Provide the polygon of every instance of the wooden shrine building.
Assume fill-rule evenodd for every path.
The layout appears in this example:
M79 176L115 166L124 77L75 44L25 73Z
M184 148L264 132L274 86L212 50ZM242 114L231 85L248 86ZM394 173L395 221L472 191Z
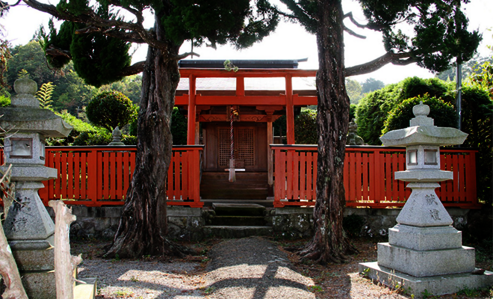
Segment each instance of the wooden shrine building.
M187 145L204 145L201 168L201 177L200 192L202 199L265 199L273 194L273 157L270 146L274 143L273 124L279 117L286 115L286 136L287 144L294 144L294 117L301 107L317 104L315 81L315 71L297 69L298 60L237 60L231 61L237 70L226 70L222 60L182 60L180 64L181 79L176 95L175 106L186 112L188 120ZM233 182L228 181L231 152L231 116L232 118L234 155L237 181Z

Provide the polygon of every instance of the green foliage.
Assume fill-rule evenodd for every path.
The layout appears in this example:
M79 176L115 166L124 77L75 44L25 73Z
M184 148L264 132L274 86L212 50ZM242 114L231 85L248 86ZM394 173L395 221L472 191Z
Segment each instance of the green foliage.
M356 122L358 126L358 135L362 137L367 144L372 145L381 144L379 137L388 113L395 105L398 101L397 97L398 89L397 84L391 84L382 89L368 94L362 99L360 101L356 110Z
M18 73L18 79L23 79L30 78L30 76L28 72L24 69L21 69Z
M112 90L114 91L118 91L126 95L134 104L138 104L140 101L141 92L142 88L142 77L139 75L135 75L126 77L119 81L99 87L99 92Z
M11 102L11 101L10 97L4 95L0 95L0 107L3 107L10 106Z
M369 78L363 83L362 84L362 92L363 94L378 90L386 86L385 85L381 80L378 80L373 78Z
M43 49L45 53L56 49L67 55L46 55L46 60L50 66L56 69L60 69L70 62L71 59L68 50L72 41L72 36L76 28L75 23L69 22L63 22L60 27L59 34L54 26L52 19L51 18L48 24L50 33L47 36L45 33L43 27L41 27L40 36L41 34L40 44Z
M491 171L493 168L493 114L493 103L486 90L475 87L466 87L462 87L462 125L461 130L469 134L464 144L465 147L479 148L477 175L478 197L483 202L491 203L493 199L493 175Z
M414 106L422 102L430 107L430 113L428 116L434 119L434 124L437 126L446 127L457 126L457 114L452 104L446 103L442 100L435 97L430 97L427 93L425 95L407 99L402 102L389 112L389 114L384 124L382 135L390 131L409 127L409 121L415 117L412 110Z
M295 144L318 144L317 124L316 119L317 113L313 110L302 110L300 114L296 117L294 122L295 124Z
M350 113L349 119L350 121L355 118L356 114L357 105L355 104L350 104L350 110L349 115Z
M187 120L184 115L180 113L178 107L174 107L172 112L171 131L173 138L173 145L186 145L187 143Z
M356 122L358 126L358 135L362 137L368 145L380 145L381 142L379 138L384 127L384 123L387 118L390 111L404 100L422 95L428 94L431 97L441 98L446 102L451 103L455 101L454 95L452 92L455 86L451 83L447 83L435 78L429 79L423 79L416 77L411 77L405 79L397 84L391 84L379 90L367 94L360 102L356 110Z
M88 105L86 109L87 116L90 121L96 125L105 128L111 132L116 126L122 128L137 117L136 107L133 104L126 96L119 92L113 91L104 91L94 97Z
M408 54L421 66L433 71L438 72L447 69L456 57L460 62L469 60L473 55L481 40L481 34L477 31L467 32L468 21L460 8L461 1L425 0L416 1L368 0L360 0L359 2L367 19L367 28L381 32L383 36L385 50L392 53L403 53ZM291 13L309 32L316 33L318 20L320 16L318 1L300 0L280 0L287 6ZM409 25L414 30L401 31L402 25Z
M475 67L475 72L470 75L466 80L465 85L469 86L483 89L487 91L493 100L493 58L489 61L485 62L476 68Z
M123 69L129 66L131 62L131 57L128 52L130 44L118 39L105 36L101 34L92 34L84 35L75 34L70 45L70 50L74 64L74 68L79 76L84 79L85 83L96 87L116 81L120 80L124 77L123 73Z
M350 103L355 104L357 104L362 97L362 88L361 84L357 81L346 78L346 90L348 95L350 99Z
M39 101L40 105L40 108L45 109L53 110L52 105L53 101L51 100L53 92L55 87L52 82L47 82L49 83L44 83L36 93L35 96Z
M74 141L73 145L108 145L112 140L112 134L107 131L102 131L102 130L98 132L82 132Z
M64 138L46 138L47 145L54 146L66 146L73 145L75 141L82 133L87 132L97 132L102 129L97 128L79 119L67 112L62 113L58 113L54 113L59 116L67 123L73 127L73 128L68 137Z
M251 46L255 42L261 40L276 28L279 18L272 8L267 0L256 1L256 9L252 9L249 0L239 0L235 1L223 0L171 0L171 7L170 12L162 18L162 24L169 37L178 45L182 44L184 40L193 40L195 46L198 46L208 40L212 47L229 42L239 48Z
M13 86L14 82L18 77L19 72L24 69L28 73L30 74L30 78L37 82L40 87L43 83L52 82L56 85L56 74L51 70L47 66L43 51L39 43L35 41L31 41L25 45L20 45L10 49L12 56L7 62L8 69L7 70L7 83L9 86Z

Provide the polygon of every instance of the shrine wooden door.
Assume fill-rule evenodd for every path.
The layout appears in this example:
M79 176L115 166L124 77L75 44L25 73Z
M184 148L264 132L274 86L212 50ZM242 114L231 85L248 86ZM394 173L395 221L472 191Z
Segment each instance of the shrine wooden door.
M266 123L242 123L238 122L233 124L234 132L234 156L236 164L236 168L244 168L246 172L263 172L267 171L267 128ZM231 140L229 123L208 123L204 125L205 137L205 142L204 171L223 171L229 167L229 162L231 155Z

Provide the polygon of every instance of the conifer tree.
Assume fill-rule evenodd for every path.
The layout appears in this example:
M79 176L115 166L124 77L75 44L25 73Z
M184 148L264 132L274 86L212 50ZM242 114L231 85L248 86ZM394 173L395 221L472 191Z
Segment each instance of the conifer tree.
M128 190L118 230L111 246L105 255L136 258L145 255L161 255L180 254L181 249L167 239L166 192L165 184L172 151L171 119L175 93L180 77L177 62L190 54L178 52L185 40L191 40L195 46L206 43L213 47L217 44L231 43L238 48L246 47L260 40L274 30L278 22L278 17L267 0L164 0L160 1L144 0L61 0L58 5L45 4L34 0L22 0L29 6L65 21L58 31L52 28L44 46L52 66L60 67L70 60L74 61L75 70L87 83L97 86L118 80L125 76L143 72L142 91L138 121L138 133L136 165L131 185ZM147 60L131 65L128 50L130 43L148 44ZM149 29L144 27L144 11L152 11L155 25Z
M454 60L460 63L469 60L473 55L481 39L479 32L467 32L468 21L461 9L461 3L470 2L465 0L358 0L367 19L367 24L360 24L355 21L351 12L343 12L342 2L347 0L280 0L288 6L289 12L281 12L285 17L299 22L310 32L316 34L319 60L319 68L316 78L318 97L318 111L317 115L318 133L317 202L314 210L315 232L313 239L300 253L303 258L315 260L322 263L329 262L340 262L345 259L345 255L354 251L344 233L342 225L345 196L343 177L346 137L348 129L350 104L345 85L345 77L370 73L389 63L397 65L406 65L414 63L436 72L446 70ZM386 53L382 56L361 65L346 67L344 61L344 31L359 38L364 36L346 27L344 21L353 23L358 29L367 29L382 32ZM415 30L410 35L398 30L403 23Z

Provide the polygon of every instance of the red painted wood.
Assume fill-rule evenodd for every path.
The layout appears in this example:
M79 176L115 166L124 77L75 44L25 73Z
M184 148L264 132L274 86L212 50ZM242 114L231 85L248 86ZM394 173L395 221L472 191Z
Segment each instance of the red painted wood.
M195 144L195 125L196 119L195 121L196 115L196 78L195 76L190 74L189 77L189 89L188 106L187 133L187 145L191 145Z
M100 188L98 188L98 154L96 150L89 152L87 162L88 162L87 167L87 180L88 184L87 189L87 198L91 200L93 205L97 205L97 200L101 199L98 195Z
M87 153L85 152L81 152L80 161L80 178L81 176L80 190L81 190L79 199L86 199L87 197Z
M188 162L192 155L191 152L186 151L181 153L181 167L182 173L181 171L180 179L182 183L181 188L182 199L191 199L191 194L189 194L189 189L188 182L189 178L192 173L190 173L189 168Z
M48 190L40 190L40 195L44 203L52 199L69 198L72 194L74 201L67 201L67 204L80 204L88 206L115 205L123 204L124 193L118 193L127 189L135 166L135 148L125 149L102 147L51 147L46 150L46 166L58 168L59 177L46 183ZM348 147L346 151L345 166L359 165L361 183L351 185L345 184L346 194L356 193L359 189L361 200L347 200L347 206L381 208L402 206L402 186L406 183L393 181L393 171L403 170L405 158L403 149L392 149L377 147ZM275 207L313 205L316 197L316 172L317 150L316 146L277 147L273 147L275 159L275 190L274 203ZM475 157L477 150L447 150L442 150L441 165L443 170L452 170L456 179L453 183L445 182L437 189L446 207L474 208L480 207L476 197ZM168 175L171 180L172 191L168 186L168 196L174 194L173 185L174 181L178 182L177 189L178 197L170 198L169 205L187 205L197 207L202 206L198 184L200 177L199 159L202 148L183 148L175 149ZM184 202L180 197L180 181L182 187L186 185L188 192L186 198L194 201ZM409 198L410 188L405 188L404 197ZM107 192L115 195L109 202ZM350 191L352 185L358 190ZM114 156L109 158L110 151ZM368 195L371 201L365 200ZM368 179L364 177L368 171ZM370 189L366 196L366 188ZM350 173L345 168L345 174ZM364 183L369 181L369 187ZM355 167L353 174L358 171ZM77 174L81 177L78 181ZM178 152L182 152L181 158Z
M286 175L287 177L287 188L286 193L287 199L294 199L293 194L293 181L296 175L293 170L293 157L295 153L294 150L288 150L287 153L287 171Z
M302 200L307 199L306 194L306 181L307 177L306 160L306 152L303 151L303 152L298 153L300 154L299 159L300 166L299 171L299 188L300 192L299 196L301 201Z
M368 153L362 153L362 201L366 201L370 200L369 193L369 187L370 189L369 180L369 157Z

